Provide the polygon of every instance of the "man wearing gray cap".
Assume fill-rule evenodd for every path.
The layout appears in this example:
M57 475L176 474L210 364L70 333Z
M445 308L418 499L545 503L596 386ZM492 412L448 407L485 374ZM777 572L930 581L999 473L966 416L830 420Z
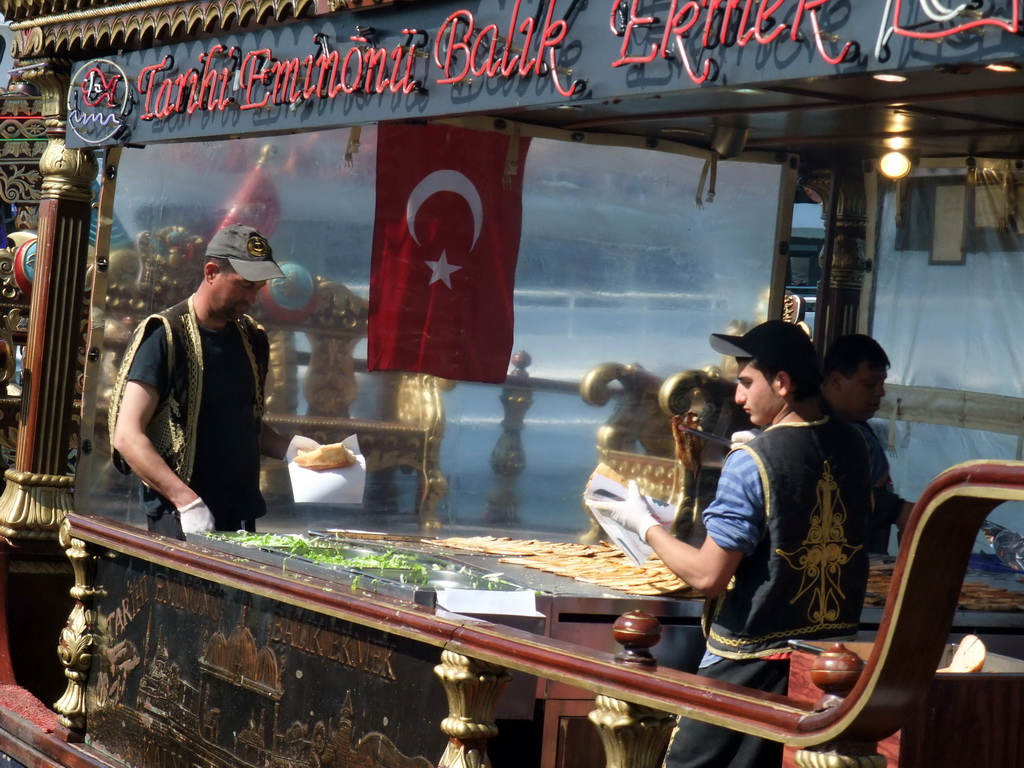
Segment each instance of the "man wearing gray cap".
M857 634L868 573L867 539L871 500L868 453L864 439L852 426L823 414L819 405L820 376L815 350L809 338L797 325L769 320L741 336L711 335L712 349L738 359L738 378L735 400L763 432L726 456L714 501L702 515L709 536L699 548L676 539L656 521L633 486L628 500L601 505L619 524L640 534L671 570L707 597L704 618L707 648L698 673L714 679L782 695L788 690L789 639L817 640L850 638ZM782 744L683 717L673 736L665 763L670 768L763 768L781 765Z
M297 435L290 441L263 423L264 389L269 361L269 344L265 331L246 314L256 301L258 290L269 280L283 277L266 238L250 226L232 225L219 229L207 246L202 282L190 298L141 322L126 350L111 399L109 420L115 466L122 472L132 471L144 482L143 501L150 531L183 540L184 534L215 530L255 530L255 519L266 514L266 505L259 488L260 455L291 459L298 451L315 449L317 442Z

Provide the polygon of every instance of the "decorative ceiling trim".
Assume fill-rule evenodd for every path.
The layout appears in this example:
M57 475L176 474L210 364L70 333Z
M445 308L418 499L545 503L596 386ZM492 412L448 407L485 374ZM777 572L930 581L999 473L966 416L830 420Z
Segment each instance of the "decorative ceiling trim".
M316 14L318 0L223 0L205 3L184 3L171 8L166 0L138 0L134 2L93 8L23 21L10 25L14 35L12 54L17 58L33 58L43 56L75 56L79 54L92 55L122 49L136 49L245 26L278 23Z

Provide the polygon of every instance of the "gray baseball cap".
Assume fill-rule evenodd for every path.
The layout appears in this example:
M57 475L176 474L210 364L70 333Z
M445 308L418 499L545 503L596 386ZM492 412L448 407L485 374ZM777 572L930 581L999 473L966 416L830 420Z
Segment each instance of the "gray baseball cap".
M253 282L257 282L286 277L273 258L272 249L267 239L251 226L235 224L221 228L211 239L206 250L207 257L215 257L226 258L234 269L243 279Z

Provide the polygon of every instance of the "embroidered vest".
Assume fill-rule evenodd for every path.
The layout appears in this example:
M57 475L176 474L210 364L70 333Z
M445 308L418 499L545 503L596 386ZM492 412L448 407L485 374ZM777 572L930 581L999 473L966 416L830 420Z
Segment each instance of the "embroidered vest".
M202 395L204 367L200 331L191 297L180 303L147 318L136 328L125 352L111 397L108 415L108 424L111 443L129 372L136 354L149 329L161 324L167 340L167 370L168 392L163 396L146 430L147 435L160 455L183 482L190 483L194 465L196 432ZM253 416L257 426L262 422L264 399L263 395L269 360L269 343L265 332L250 316L234 321L251 365L256 391ZM117 470L125 475L131 471L121 455L111 446L112 462Z
M708 647L716 654L730 658L752 658L776 654L791 638L820 639L850 636L857 632L868 575L868 537L871 503L869 459L863 436L849 425L827 417L820 422L776 425L740 449L748 451L757 463L765 493L766 532L753 553L743 559L735 574L734 587L706 605L705 623Z

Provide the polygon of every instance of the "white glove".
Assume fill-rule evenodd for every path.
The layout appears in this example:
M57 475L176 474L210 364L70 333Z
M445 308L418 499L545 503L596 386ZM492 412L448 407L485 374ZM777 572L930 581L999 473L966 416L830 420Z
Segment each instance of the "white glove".
M209 508L201 498L197 498L196 500L177 510L180 518L182 530L185 534L192 534L212 531L216 528L214 518Z
M292 437L287 447L285 455L285 462L292 462L299 454L312 451L320 447L319 443L311 438L299 435Z
M603 512L624 528L638 534L642 540L646 542L646 535L650 528L661 525L652 514L637 485L636 481L629 481L627 499L623 501L589 502L591 508Z
M763 433L761 430L756 429L752 430L746 430L733 433L731 437L731 449L735 450L737 448L749 442Z

